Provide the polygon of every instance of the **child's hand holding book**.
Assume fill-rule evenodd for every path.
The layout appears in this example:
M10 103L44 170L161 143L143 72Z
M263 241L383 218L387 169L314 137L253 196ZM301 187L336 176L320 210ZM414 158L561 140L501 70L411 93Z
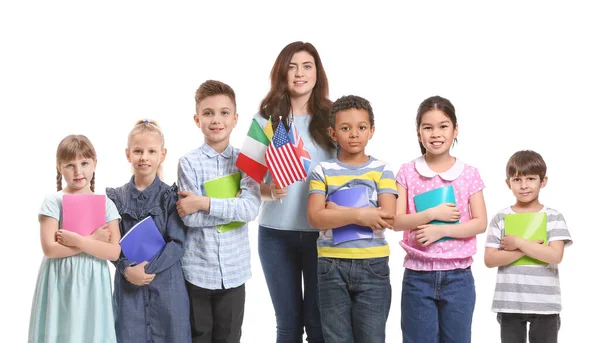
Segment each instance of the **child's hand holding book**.
M109 243L110 242L111 234L110 230L106 229L108 228L108 224L105 224L100 227L93 231L93 232L89 237L92 239L107 243ZM63 237L62 240L64 240L64 236L61 231L63 230L58 230L55 234L55 241L58 242L59 231L62 234L59 234Z
M65 246L72 247L77 247L81 245L81 241L84 237L77 233L66 230L58 230L56 234L56 236L57 242Z
M89 237L96 240L107 243L109 243L111 238L111 233L109 229L108 228L108 224L104 224L104 225L96 229Z
M447 236L448 225L442 224L443 225L430 224L418 225L416 231L416 236L417 242L423 246L427 246Z
M443 203L429 209L430 222L435 220L445 222L457 222L460 218L460 212L454 203Z
M177 211L180 217L182 217L199 211L203 211L208 212L210 205L210 199L205 196L197 196L193 193L189 191L179 191L178 195L182 197L182 198L178 200L176 205Z
M518 236L512 235L507 235L502 238L501 245L503 250L510 251L519 249L520 251L520 248L524 242L528 242L528 241ZM545 240L533 240L532 242L539 244L543 244Z
M124 272L126 279L131 283L138 286L142 286L147 285L151 283L155 277L155 274L146 274L145 267L149 262L145 261L141 263L134 266L127 267Z
M374 230L382 229L387 228L391 228L391 225L385 219L393 219L396 215L383 211L381 207L376 208L368 206L369 207L365 207L356 209L357 213L357 220L356 224L369 227Z

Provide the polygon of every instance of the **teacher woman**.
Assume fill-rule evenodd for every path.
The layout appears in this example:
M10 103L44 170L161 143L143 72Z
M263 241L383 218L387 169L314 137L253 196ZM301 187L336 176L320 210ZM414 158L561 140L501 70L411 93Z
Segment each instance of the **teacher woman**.
M258 244L260 260L276 315L277 325L277 342L301 342L305 328L308 342L324 342L322 333L318 303L316 241L320 233L308 224L307 215L308 181L299 181L284 189L277 189L268 174L265 183L261 184L262 205L258 220L259 225ZM312 44L305 42L293 42L285 47L278 55L270 74L271 88L269 92L260 104L259 113L254 117L263 128L271 116L274 130L278 125L285 125L287 130L292 120L297 129L312 160L308 176L319 162L335 157L335 146L328 133L331 102L328 98L328 81L318 53Z

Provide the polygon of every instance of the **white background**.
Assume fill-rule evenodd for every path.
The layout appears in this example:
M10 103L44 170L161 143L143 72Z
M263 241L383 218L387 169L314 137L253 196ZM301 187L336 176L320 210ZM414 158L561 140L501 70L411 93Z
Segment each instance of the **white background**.
M22 342L26 341L31 302L41 257L37 212L45 194L55 191L55 150L60 139L71 133L86 134L98 152L97 189L125 184L131 175L124 153L127 133L138 118L155 118L164 128L168 153L165 163L165 182L175 183L178 157L202 144L201 132L193 123L195 89L206 79L221 79L236 90L240 121L232 136L232 144L240 148L252 115L268 91L270 69L282 47L295 40L309 41L318 48L328 76L331 100L351 93L370 99L375 112L376 132L366 152L389 162L395 169L419 155L414 122L418 103L432 95L446 96L456 106L459 125L458 144L451 153L478 168L486 185L484 192L489 218L514 200L504 181L504 165L511 154L523 148L539 151L547 161L549 181L540 201L563 212L575 242L560 265L563 296L562 326L559 337L562 342L579 341L597 331L598 291L594 276L598 225L595 216L598 189L591 164L597 155L599 93L598 10L580 2L432 2L396 5L395 9L369 1L358 4L345 1L282 3L253 1L242 3L212 1L208 4L176 2L136 1L105 2L15 1L0 4L0 79L2 214L2 267L0 287L0 342ZM252 278L248 283L242 342L274 342L275 318L257 254L256 223L251 223ZM499 342L499 328L491 308L496 271L483 266L484 235L480 235L473 268L478 296L473 322L473 342ZM402 234L391 232L387 236L392 249L390 262L393 293L387 328L389 342L401 342L400 309L403 251L398 244Z

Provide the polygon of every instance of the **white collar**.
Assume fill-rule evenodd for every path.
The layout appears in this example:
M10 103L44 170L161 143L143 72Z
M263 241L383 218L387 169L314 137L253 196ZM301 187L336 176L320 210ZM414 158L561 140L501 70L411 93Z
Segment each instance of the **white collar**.
M415 160L415 169L420 175L425 177L432 178L438 175L443 179L447 181L452 181L458 178L461 174L464 169L465 164L457 158L454 164L451 168L446 171L441 173L437 173L429 168L427 164L423 155Z

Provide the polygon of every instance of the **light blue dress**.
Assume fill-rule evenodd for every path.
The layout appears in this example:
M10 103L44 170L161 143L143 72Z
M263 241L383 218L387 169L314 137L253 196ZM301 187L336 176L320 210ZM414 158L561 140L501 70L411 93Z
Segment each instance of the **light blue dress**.
M50 258L44 257L40 267L31 312L28 342L63 343L116 343L112 302L112 289L110 275L107 261L99 259L84 252L74 256L62 258ZM42 205L39 215L49 216L59 221L59 228L62 228L62 196L64 192L60 191L47 196ZM114 203L106 197L106 222L120 218Z

